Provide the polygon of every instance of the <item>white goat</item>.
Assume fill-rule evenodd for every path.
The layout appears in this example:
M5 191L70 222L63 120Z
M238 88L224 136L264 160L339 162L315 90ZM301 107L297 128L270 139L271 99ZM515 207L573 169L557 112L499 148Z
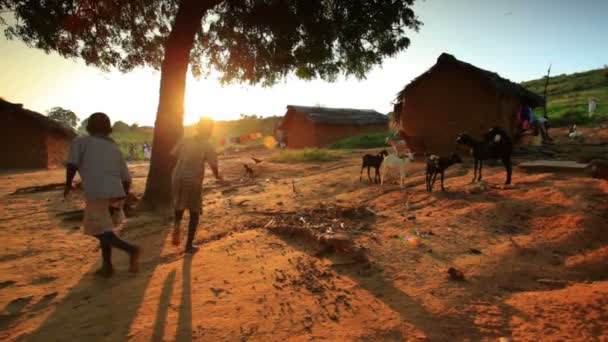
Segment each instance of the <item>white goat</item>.
M571 139L576 139L582 136L583 134L583 132L577 130L576 124L572 124L569 128L569 132L568 137Z
M398 172L400 176L400 185L403 189L404 180L406 173L407 168L410 162L414 161L414 153L408 151L405 153L406 157L402 159L394 155L389 155L385 157L381 165L381 184L382 186L387 176L392 172Z
M393 139L389 137L387 137L385 141L386 144L392 146L397 156L401 155L401 151L402 152L406 151L407 145L405 141L401 139Z

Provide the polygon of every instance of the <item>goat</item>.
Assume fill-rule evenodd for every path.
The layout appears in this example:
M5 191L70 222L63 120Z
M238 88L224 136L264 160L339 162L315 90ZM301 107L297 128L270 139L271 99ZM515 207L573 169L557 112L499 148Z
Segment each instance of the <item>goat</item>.
M582 136L583 134L583 132L577 130L577 128L576 124L573 124L569 126L569 132L568 137L571 139L576 139Z
M394 155L389 155L385 157L381 166L381 184L382 186L386 178L390 171L398 171L400 176L400 185L403 189L403 183L405 176L406 169L410 162L414 161L414 153L408 151L405 158L401 158Z
M389 137L388 136L385 140L385 144L392 146L394 150L396 155L398 156L402 153L399 152L405 151L407 147L407 145L405 141L401 139L393 139Z
M380 175L379 170L382 163L384 159L384 157L388 155L388 153L386 150L382 150L381 152L376 155L367 154L362 157L362 163L360 175L360 182L362 179L362 172L365 167L367 167L367 172L370 183L372 183L372 180L370 174L370 167L373 167L375 170L375 175L373 183L379 183L380 181Z
M472 182L481 181L482 177L482 168L484 160L501 159L506 169L507 175L505 184L511 184L512 166L511 157L513 145L510 137L504 129L493 127L484 136L484 140L479 142L466 133L461 133L457 139L457 143L468 146L474 159L474 176ZM479 176L477 176L477 171L479 168Z
M590 161L587 167L586 168L587 173L591 175L594 178L608 180L608 160L595 159L591 161Z
M254 174L254 172L252 168L246 164L243 163L243 164L245 171L245 176L252 179L255 177Z
M445 191L444 184L444 173L447 168L452 165L457 163L461 163L463 161L458 154L453 153L448 157L440 157L436 155L432 155L427 159L426 178L426 187L428 192L432 192L432 189L436 179L437 174L441 174L441 187L442 191Z

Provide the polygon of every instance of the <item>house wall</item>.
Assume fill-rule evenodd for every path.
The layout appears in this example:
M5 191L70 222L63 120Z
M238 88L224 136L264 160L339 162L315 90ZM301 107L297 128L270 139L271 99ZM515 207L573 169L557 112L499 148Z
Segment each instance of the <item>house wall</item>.
M441 65L430 75L407 90L402 108L401 117L404 137L411 149L418 152L443 153L458 151L463 151L463 147L456 143L457 136L462 132L468 132L477 138L493 126L502 127L513 133L515 114L519 105L518 100L511 97L504 97L497 94L489 84L477 75L455 65Z
M45 141L47 132L38 125L33 125L26 120L19 119L12 115L3 115L2 122L0 126L0 168L5 169L34 168L47 168L47 151Z
M66 138L65 136L54 132L50 132L46 135L47 157L47 168L59 168L63 167L67 159L71 140Z
M384 132L388 131L388 124L359 126L351 125L338 125L316 124L316 136L317 146L326 146L348 137L370 133L380 132Z
M313 123L304 113L293 111L289 111L289 117L283 125L281 129L287 129L288 133L287 147L292 148L321 147L326 146L345 138L356 135L377 132L384 132L388 130L388 124L359 126L355 125L340 125L318 124Z
M286 128L288 133L287 140L287 146L290 148L301 148L317 146L316 126L302 113L290 110L286 115L289 115L288 121L287 119L282 128Z

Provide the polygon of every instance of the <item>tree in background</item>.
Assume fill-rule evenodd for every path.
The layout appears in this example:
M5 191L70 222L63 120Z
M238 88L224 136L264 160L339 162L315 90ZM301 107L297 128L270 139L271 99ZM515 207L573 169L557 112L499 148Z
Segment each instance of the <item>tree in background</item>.
M73 111L59 107L54 107L47 112L47 116L51 119L63 123L72 128L76 128L80 119L77 116Z
M47 51L55 51L67 58L82 58L86 64L106 69L117 68L125 73L139 66L150 66L161 71L159 102L156 117L151 163L144 198L147 207L166 206L170 201L170 180L174 159L169 152L183 135L183 109L187 70L190 66L195 76L208 75L214 70L218 71L222 82L240 81L255 84L270 85L291 73L302 79L320 78L332 81L342 74L363 78L372 67L381 63L384 57L392 56L409 46L410 40L405 36L408 30L417 30L420 24L411 8L414 0L379 1L375 0L224 0L42 1L0 0L0 13L12 12L16 19L5 31L6 37L20 39L30 46Z
M80 135L88 134L86 130L86 129L88 122L88 118L87 118L83 120L82 120L77 130Z
M122 121L115 121L112 127L112 131L115 132L126 132L130 131L130 126L126 123Z

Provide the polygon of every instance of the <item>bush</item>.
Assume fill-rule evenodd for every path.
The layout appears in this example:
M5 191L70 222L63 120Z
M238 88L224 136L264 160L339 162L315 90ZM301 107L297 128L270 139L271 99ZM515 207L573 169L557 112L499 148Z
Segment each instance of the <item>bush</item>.
M127 132L130 130L130 126L124 122L120 121L116 121L113 125L112 128L113 132Z
M307 148L299 150L283 150L267 159L272 162L286 163L309 162L323 162L332 161L336 160L340 158L340 153L336 151L326 150L328 149L312 148Z
M550 123L552 127L562 127L567 126L571 124L575 124L579 125L583 124L587 124L591 122L591 119L584 112L578 111L570 111L560 116L551 118Z
M337 142L329 146L329 148L334 149L363 149L381 147L387 147L385 141L387 137L393 137L394 135L390 132L382 132L378 133L373 133L355 136L344 139Z

